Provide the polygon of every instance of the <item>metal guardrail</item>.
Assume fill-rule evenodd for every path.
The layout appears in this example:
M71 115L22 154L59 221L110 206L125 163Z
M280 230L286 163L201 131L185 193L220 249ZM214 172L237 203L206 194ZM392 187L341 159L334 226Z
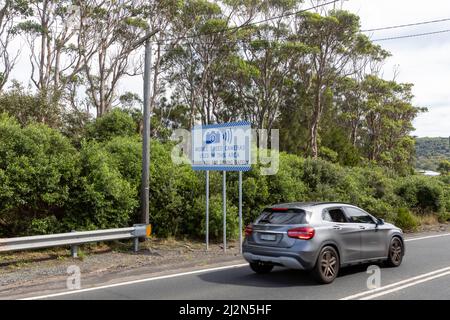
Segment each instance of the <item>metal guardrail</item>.
M136 253L139 249L139 238L145 237L149 237L151 233L151 225L139 224L132 227L126 228L111 229L91 231L87 231L66 233L46 235L0 239L0 253L3 252L18 251L53 247L64 246L71 246L71 254L75 259L78 255L78 246L82 244L96 242L127 239L133 239L133 249Z

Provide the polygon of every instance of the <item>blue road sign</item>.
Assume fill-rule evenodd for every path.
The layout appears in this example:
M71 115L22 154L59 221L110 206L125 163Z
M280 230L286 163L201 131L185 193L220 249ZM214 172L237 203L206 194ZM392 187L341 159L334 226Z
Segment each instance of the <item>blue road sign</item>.
M195 126L192 131L192 166L194 170L231 171L249 171L251 168L251 124L248 122L236 122L232 123L199 126Z

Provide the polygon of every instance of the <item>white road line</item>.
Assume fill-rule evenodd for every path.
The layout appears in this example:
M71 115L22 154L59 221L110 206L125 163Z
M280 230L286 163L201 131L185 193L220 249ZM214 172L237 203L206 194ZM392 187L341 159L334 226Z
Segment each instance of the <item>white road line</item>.
M88 288L51 294L20 299L21 300L36 300L75 294L92 291L122 286L147 282L158 280L178 277L188 275L198 274L200 273L217 271L236 268L248 266L248 262L244 264L238 264L234 265L211 268L198 270L187 272L180 273L161 276L154 277L142 279L102 286Z
M394 290L398 289L394 287L396 287L414 281L412 285L423 282L428 281L427 279L432 280L433 277L441 276L445 275L450 272L450 266L445 268L439 269L434 271L423 274L413 277L405 279L401 281L397 282L375 289L368 291L366 291L349 296L339 299L342 300L348 300L355 299L369 295L371 296L375 296L377 292L382 292L378 295L383 295L385 291L390 291L389 288L395 288L390 290ZM425 280L425 281L418 280L420 279ZM429 276L431 278L425 278Z
M441 237L450 236L450 233L448 233L444 234L434 235L421 237L411 238L405 239L405 242L408 242L413 241L426 239L433 238Z
M425 282L430 281L434 279L448 275L450 275L450 271L447 272L443 273L442 273L423 279L411 283L405 284L405 285L388 290L372 295L361 298L360 300L369 300L394 292L404 289L408 287L416 285Z

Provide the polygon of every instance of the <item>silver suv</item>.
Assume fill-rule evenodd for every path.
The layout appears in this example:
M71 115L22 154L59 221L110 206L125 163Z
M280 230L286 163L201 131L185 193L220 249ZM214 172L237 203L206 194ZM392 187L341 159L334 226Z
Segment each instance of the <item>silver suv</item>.
M281 204L266 208L253 224L246 227L243 248L243 256L250 264L251 269L258 273L269 273L275 265L294 269L311 270L317 281L321 283L330 283L334 281L341 267L356 264L371 262L385 262L388 266L397 267L401 264L405 251L403 236L401 229L374 217L360 208L349 204L325 202L293 203Z

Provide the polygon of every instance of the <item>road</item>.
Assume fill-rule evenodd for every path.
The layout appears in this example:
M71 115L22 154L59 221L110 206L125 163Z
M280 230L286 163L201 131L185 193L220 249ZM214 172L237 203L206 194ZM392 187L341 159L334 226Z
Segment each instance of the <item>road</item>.
M398 268L381 268L381 288L369 290L367 286L367 281L370 274L366 273L368 265L343 268L338 278L331 285L318 285L304 272L275 268L272 273L265 275L254 274L247 265L240 265L218 269L191 272L191 273L144 279L137 281L66 293L33 298L48 299L185 299L257 299L376 299L450 299L450 234L442 234L408 239L406 245L406 254L402 265Z

